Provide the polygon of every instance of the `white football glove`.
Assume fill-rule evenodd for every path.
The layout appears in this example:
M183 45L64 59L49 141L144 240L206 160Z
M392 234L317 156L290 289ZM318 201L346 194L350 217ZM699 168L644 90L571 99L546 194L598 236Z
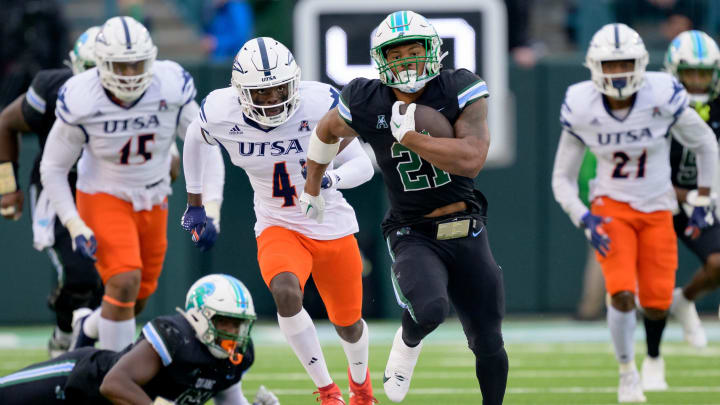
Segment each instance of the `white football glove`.
M400 114L399 109L401 104L405 103L401 101L397 101L392 105L391 130L392 134L397 140L400 143L408 131L415 131L415 124L414 115L416 106L415 103L408 104L405 114Z
M259 388L252 405L281 405L276 395L269 391L265 386L261 385Z
M167 400L163 398L158 396L153 402L152 404L155 405L175 405L175 402Z
M308 218L315 219L318 223L322 223L324 218L324 214L325 204L324 199L321 195L313 196L303 191L299 198L300 206L303 214Z

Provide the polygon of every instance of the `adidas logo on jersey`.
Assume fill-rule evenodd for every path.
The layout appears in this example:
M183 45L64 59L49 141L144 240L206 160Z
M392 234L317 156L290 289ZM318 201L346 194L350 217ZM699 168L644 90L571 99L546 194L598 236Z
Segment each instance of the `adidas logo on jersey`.
M243 134L242 128L241 130L237 124L229 131L229 135L239 135Z

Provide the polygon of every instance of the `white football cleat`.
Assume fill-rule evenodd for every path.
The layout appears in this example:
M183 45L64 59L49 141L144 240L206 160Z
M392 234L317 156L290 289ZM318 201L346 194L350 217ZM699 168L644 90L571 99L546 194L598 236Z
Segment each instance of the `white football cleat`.
M698 348L703 348L707 346L708 342L706 334L697 313L694 302L686 299L683 294L681 288L676 288L673 293L673 300L670 309L670 313L678 319L682 326L684 334L684 338L691 346Z
M638 371L636 370L631 371L620 374L618 393L618 403L635 403L646 402L646 398L643 392Z
M644 391L664 391L668 389L668 385L665 378L665 365L662 356L654 358L646 356L642 363L641 376L642 387Z
M401 402L405 397L409 389L411 379L413 371L419 357L422 346L422 341L415 347L408 347L404 342L402 338L402 327L400 327L396 333L383 377L384 390L387 397L393 402Z

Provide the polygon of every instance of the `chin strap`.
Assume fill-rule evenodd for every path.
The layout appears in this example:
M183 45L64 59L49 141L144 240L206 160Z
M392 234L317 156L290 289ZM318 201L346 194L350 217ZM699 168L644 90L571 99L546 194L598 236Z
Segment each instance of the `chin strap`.
M235 365L239 365L243 359L243 354L236 351L237 346L237 342L232 340L222 340L220 346L228 352L228 358L231 363Z

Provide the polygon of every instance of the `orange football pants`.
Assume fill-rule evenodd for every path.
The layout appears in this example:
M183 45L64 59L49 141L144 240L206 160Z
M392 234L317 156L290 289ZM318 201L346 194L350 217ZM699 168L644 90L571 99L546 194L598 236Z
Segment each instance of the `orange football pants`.
M282 227L274 226L266 229L257 237L258 253L258 260L263 279L269 288L272 279L280 273L289 272L297 276L302 290L311 274L327 310L330 321L337 326L349 326L361 319L362 301L362 261L358 245L353 234L334 240L314 240L294 231Z
M105 193L87 194L77 189L76 198L77 206L80 217L93 232L97 241L97 261L95 265L104 283L115 275L141 269L141 282L138 299L148 298L156 289L167 248L167 198L163 204L154 206L152 210L134 211L131 203Z
M667 310L671 305L678 259L677 242L674 230L671 211L658 211L646 213L635 210L627 203L621 202L605 197L599 197L593 201L591 210L594 215L612 218L610 222L603 225L610 239L610 249L606 258L596 253L597 258L602 267L608 294L613 295L621 291L629 291L637 294L642 307Z

